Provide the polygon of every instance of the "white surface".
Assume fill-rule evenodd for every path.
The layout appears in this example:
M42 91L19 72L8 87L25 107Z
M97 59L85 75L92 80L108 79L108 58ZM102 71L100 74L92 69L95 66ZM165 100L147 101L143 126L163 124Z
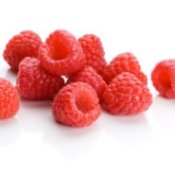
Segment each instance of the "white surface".
M44 174L52 175L56 174L65 175L88 175L92 174L145 175L151 174L168 175L175 174L174 162L175 160L175 102L166 100L157 96L150 82L150 86L154 96L154 102L150 109L145 113L139 116L131 118L113 117L107 114L103 113L98 121L88 128L76 129L61 126L53 122L50 105L48 102L40 102L22 101L20 110L17 116L10 120L0 122L0 174L5 175L17 174L20 175L33 175ZM0 36L0 51L2 52L6 42L15 34L25 29L31 29L39 33L43 39L52 31L58 28L66 29L73 33L78 37L86 33L94 33L101 37L106 53L106 57L109 62L116 54L128 51L133 52L138 58L143 69L150 78L150 72L157 61L167 58L175 58L175 26L174 19L175 13L173 0L105 0L98 1L92 0L85 1L81 0L51 0L47 1L1 0L0 3L0 19L1 23ZM1 58L0 63L0 76L5 77L15 84L15 75L10 71L8 66Z

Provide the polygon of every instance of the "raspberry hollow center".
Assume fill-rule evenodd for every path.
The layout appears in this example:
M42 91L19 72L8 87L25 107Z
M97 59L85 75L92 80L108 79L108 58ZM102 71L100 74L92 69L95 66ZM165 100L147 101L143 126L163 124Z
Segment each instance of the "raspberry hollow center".
M165 90L170 89L171 89L171 81L169 73L165 72L167 71L162 71L159 76L159 81L162 86Z
M94 102L92 97L88 94L84 92L83 94L79 94L76 98L76 105L79 110L84 113L90 112L94 107Z
M52 58L55 60L59 60L63 59L68 55L68 51L64 44L59 41L57 41L54 43L54 47L51 49L51 53L50 53Z

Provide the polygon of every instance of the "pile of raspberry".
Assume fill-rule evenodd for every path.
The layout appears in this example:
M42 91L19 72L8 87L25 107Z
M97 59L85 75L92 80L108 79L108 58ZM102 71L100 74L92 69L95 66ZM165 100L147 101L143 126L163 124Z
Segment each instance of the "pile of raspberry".
M13 70L17 72L16 86L14 87L11 83L4 79L0 79L0 119L10 118L16 114L19 109L20 98L36 101L41 100L52 100L52 114L56 122L67 126L78 127L88 126L98 119L101 113L101 108L115 116L134 116L147 110L150 106L152 102L152 95L147 86L147 77L142 71L137 58L131 53L122 53L113 58L109 64L106 62L104 49L100 38L92 34L86 34L78 39L73 35L67 31L63 30L56 30L50 34L43 43L39 35L32 31L24 31L11 38L4 49L3 56L5 60ZM153 84L162 96L175 98L175 67L175 60L169 60L164 62L159 63L152 73Z

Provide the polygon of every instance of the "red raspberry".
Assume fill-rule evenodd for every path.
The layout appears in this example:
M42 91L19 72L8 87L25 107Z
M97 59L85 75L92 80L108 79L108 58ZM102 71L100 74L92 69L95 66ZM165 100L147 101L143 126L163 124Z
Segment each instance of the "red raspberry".
M145 85L147 85L147 76L141 71L136 75L139 80Z
M17 91L13 86L11 83L6 80L2 78L0 78L0 119L4 119L9 118L15 115L19 109L20 104L19 101L19 96Z
M115 77L111 82L106 90L103 95L103 105L106 110L113 114L126 115L132 115L137 114L144 111L148 109L152 102L152 96L147 87L134 75L130 73L126 72L124 72Z
M160 94L161 96L172 99L175 99L175 59L167 59L169 60L164 60L158 63L153 70L151 75L152 77L152 81L154 86Z
M131 53L124 53L115 57L108 66L107 65L103 73L103 77L107 83L110 83L113 78L117 75L123 72L129 72L135 75L146 85L147 84L147 80L146 76L139 70L141 69L138 61L136 57Z
M40 46L42 42L40 38L37 34L32 31L24 31L19 34L14 36L7 44L5 49L3 55L4 58L11 67L12 68L16 70L18 69L18 66L21 60L26 57L28 56L31 57L37 57L38 53L39 46Z
M45 44L42 45L39 50L39 54L38 56L41 61L42 66L49 72L52 74L61 75L69 75L74 73L80 69L85 63L85 58L82 50L80 45L74 36L66 31L62 30L57 30L50 34L50 35L47 39Z
M60 88L64 85L64 81L61 77L57 76L50 75L50 74L46 72L46 70L41 67L40 62L38 59L29 57L27 57L20 63L19 68L19 70L17 78L17 88L21 96L24 98L32 100L47 100L51 99L56 95Z
M103 48L101 40L96 36L92 34L88 34L86 35L85 35L80 38L79 39L79 43L80 43L85 55L86 59L87 65L92 66L99 74L103 74L102 73L107 64L105 59L104 57L105 53Z
M85 67L79 71L73 76L68 80L68 83L72 82L76 82L79 81L84 82L90 85L94 88L96 92L100 99L102 97L103 93L107 87L107 85L105 81L103 79L92 67L88 66L87 66Z
M81 127L90 125L93 122L99 117L100 113L100 109L99 100L93 88L89 85L85 83L81 82L75 82L77 83L72 83L62 88L56 96L54 100L52 108L53 114L54 118L55 117L56 121L62 124L74 127Z

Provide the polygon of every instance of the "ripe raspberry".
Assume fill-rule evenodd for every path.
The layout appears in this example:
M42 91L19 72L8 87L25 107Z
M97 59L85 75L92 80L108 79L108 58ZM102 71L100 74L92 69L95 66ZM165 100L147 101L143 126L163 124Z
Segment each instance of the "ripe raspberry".
M136 75L139 80L145 85L147 85L147 76L141 71Z
M38 53L39 46L40 46L42 42L40 38L37 34L32 31L24 31L19 34L14 36L7 44L5 49L3 53L3 56L4 58L11 67L12 68L16 70L18 70L18 68L20 61L24 58L28 56L31 57L37 57Z
M42 66L49 72L52 74L61 75L69 75L74 73L80 69L85 63L85 58L82 49L80 45L74 36L66 31L62 30L57 30L50 34L50 35L47 39L45 44L42 45L39 50L39 54L38 56L41 61Z
M74 127L81 127L90 125L93 122L99 117L100 113L100 109L99 100L93 88L89 85L85 83L81 82L75 82L77 83L72 83L62 88L56 96L54 100L52 108L53 116L55 117L56 121L62 124Z
M175 99L175 59L167 59L169 60L164 60L158 63L153 70L151 75L152 77L152 81L154 86L160 94L161 96L172 99Z
M48 73L41 67L40 62L38 59L29 57L27 57L20 63L19 68L19 70L17 78L17 91L18 89L20 95L24 98L32 100L47 100L51 99L56 95L59 90L64 84L64 80L60 77L51 75Z
M84 82L92 86L95 90L99 98L101 98L103 94L103 93L107 87L107 85L105 81L103 79L92 67L88 66L85 67L79 71L73 76L68 80L68 83L72 82L76 82L79 81Z
M9 118L15 115L19 109L20 104L19 101L19 96L17 91L13 86L11 83L6 80L2 78L0 78L0 119L4 119Z
M104 57L105 53L103 48L101 40L96 36L92 34L87 34L79 38L79 43L80 43L85 55L87 64L88 65L92 67L100 74L102 74L103 71L107 64L105 59Z
M113 114L126 115L132 115L137 114L144 111L148 109L152 102L152 96L147 87L134 75L130 73L126 72L124 72L115 77L111 82L106 90L103 95L103 105L106 110Z
M138 61L136 57L131 53L124 53L115 57L107 67L106 65L105 71L104 69L103 76L104 80L108 83L110 83L113 78L117 75L123 72L129 72L137 76L145 85L147 84L147 80L146 76L142 73L140 69L141 69Z

